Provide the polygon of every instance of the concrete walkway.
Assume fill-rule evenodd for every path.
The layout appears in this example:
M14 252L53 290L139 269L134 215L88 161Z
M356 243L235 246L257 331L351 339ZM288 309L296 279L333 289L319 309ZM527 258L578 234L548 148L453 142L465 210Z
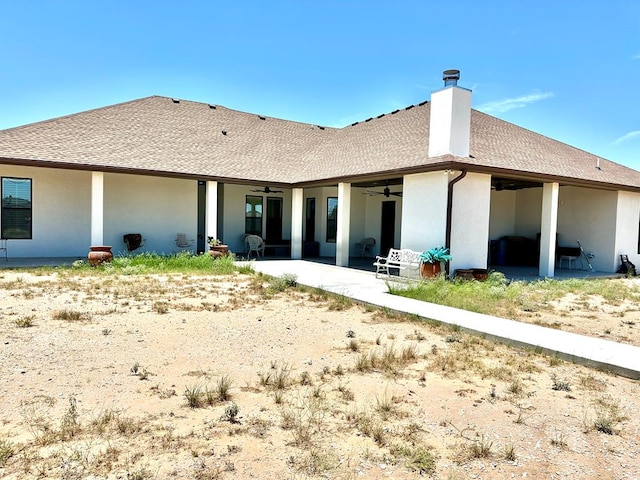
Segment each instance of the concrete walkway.
M374 273L299 260L274 260L268 261L250 262L255 271L274 276L280 276L284 274L294 274L300 284L321 289L348 297L360 302L420 316L447 324L456 325L467 331L471 332L509 344L534 348L569 361L607 370L634 379L640 379L640 348L633 346L500 318L466 311L389 294L386 280L376 279Z

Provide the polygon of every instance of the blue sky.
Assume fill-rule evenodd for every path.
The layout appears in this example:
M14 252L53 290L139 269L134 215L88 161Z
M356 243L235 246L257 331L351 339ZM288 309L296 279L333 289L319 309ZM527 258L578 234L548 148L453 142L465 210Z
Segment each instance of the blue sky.
M461 86L473 89L474 108L620 163L640 170L640 2L635 0L527 1L338 0L154 1L71 1L0 0L0 67L0 129L151 95L161 95L217 104L244 111L322 125L341 126L428 99L431 91L442 87L441 71L452 68L461 69Z

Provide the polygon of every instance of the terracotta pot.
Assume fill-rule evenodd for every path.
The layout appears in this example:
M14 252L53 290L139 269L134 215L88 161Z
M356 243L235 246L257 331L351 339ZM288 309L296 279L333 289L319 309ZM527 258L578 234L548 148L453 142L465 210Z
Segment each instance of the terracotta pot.
M113 259L113 255L111 251L112 246L90 246L90 251L88 255L88 259L91 266L97 266L103 263L108 263Z
M424 279L432 278L438 276L441 272L441 265L438 261L438 263L420 263L420 269L421 277Z
M228 255L229 253L228 249L228 245L218 245L216 246L210 246L209 254L215 258L216 258Z

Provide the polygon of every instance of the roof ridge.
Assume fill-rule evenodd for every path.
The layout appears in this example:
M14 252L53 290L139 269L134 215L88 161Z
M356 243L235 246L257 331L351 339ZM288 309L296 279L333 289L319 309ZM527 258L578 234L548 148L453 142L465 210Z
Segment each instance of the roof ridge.
M149 96L125 101L114 104L106 105L64 115L34 122L20 125L14 127L10 127L6 129L0 129L2 133L42 124L46 124L63 119L98 111L111 109L117 107L146 100L153 98L166 98L159 95L151 95Z

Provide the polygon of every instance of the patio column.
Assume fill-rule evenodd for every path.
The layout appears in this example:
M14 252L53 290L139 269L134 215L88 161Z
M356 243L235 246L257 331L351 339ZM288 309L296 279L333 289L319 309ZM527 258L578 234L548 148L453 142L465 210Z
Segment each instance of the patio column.
M294 188L292 191L292 209L291 232L291 259L302 259L302 254L303 222L304 216L303 205L304 201L302 188Z
M206 236L217 238L218 236L218 182L214 181L207 181L206 186L206 219L205 226Z
M91 246L101 246L104 242L104 172L92 172L91 199Z
M349 245L351 198L351 183L338 183L338 203L337 222L336 245L336 266L348 266L349 262Z
M544 183L543 188L542 204L541 227L540 250L539 271L539 275L545 277L554 277L555 265L556 236L557 228L559 183L554 182L552 183Z

